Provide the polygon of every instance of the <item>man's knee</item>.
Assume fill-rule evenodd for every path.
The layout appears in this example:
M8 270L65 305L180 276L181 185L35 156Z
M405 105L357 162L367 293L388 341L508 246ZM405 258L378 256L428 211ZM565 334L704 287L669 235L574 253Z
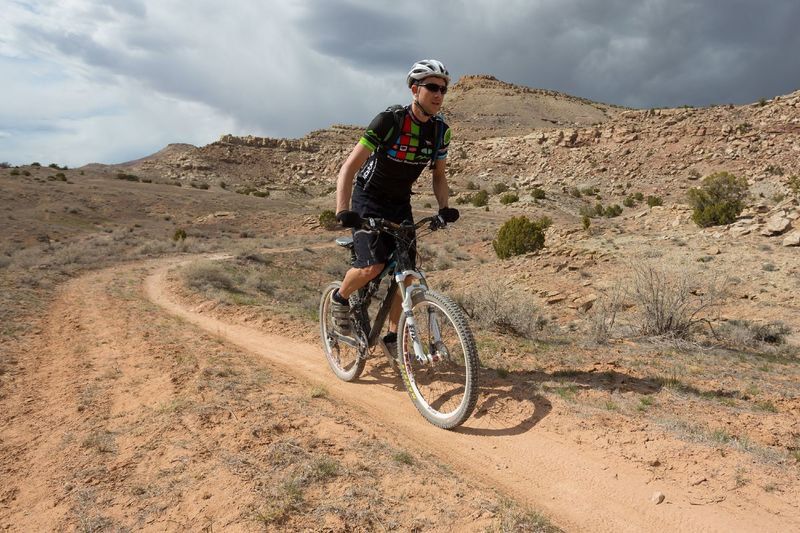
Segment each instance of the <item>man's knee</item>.
M379 264L369 265L365 267L359 269L363 278L369 280L373 279L379 275L383 271L385 264L381 263Z

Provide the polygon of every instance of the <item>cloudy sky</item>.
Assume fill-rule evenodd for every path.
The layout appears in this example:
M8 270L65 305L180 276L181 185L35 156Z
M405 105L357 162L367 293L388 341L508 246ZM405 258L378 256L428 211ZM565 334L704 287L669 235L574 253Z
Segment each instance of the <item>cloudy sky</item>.
M800 0L407 0L392 3L368 0L0 0L0 160L20 164L35 161L79 166L90 162L117 163L145 156L175 141L204 145L227 133L293 138L334 123L366 124L379 109L409 100L404 76L415 59L431 57L442 59L455 77L482 72L514 83L566 92L599 101L637 107L747 103L800 89Z

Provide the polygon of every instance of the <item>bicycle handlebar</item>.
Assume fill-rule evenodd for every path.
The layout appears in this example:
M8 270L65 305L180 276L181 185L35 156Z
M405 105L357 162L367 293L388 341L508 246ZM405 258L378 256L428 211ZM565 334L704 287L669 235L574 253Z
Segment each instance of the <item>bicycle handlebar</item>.
M369 230L387 230L398 231L412 227L416 230L429 223L429 228L433 231L444 228L447 224L440 215L433 215L422 219L412 225L405 223L399 224L383 218L365 218L361 228Z

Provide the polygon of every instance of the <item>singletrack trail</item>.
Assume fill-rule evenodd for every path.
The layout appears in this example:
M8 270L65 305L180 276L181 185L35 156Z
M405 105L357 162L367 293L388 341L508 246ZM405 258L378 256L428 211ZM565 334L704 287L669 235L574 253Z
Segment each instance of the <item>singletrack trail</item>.
M475 415L456 431L440 430L426 422L416 411L397 377L370 371L370 363L360 382L345 383L338 380L329 369L320 346L266 333L241 325L228 323L181 304L168 288L167 272L179 263L170 261L160 263L145 280L145 290L148 298L167 312L177 316L227 342L260 356L294 376L325 387L336 400L355 417L382 424L390 440L411 450L430 453L466 476L496 487L542 511L558 525L570 531L765 531L800 530L800 519L795 508L772 505L770 510L735 500L697 506L686 494L686 488L664 480L657 480L642 466L601 451L594 454L544 427L540 422L549 413L548 402L531 394L529 399L503 407L502 400L487 400L488 391L483 391ZM667 494L665 503L656 505L649 499L655 490ZM489 411L480 407L491 401L500 401L499 408Z

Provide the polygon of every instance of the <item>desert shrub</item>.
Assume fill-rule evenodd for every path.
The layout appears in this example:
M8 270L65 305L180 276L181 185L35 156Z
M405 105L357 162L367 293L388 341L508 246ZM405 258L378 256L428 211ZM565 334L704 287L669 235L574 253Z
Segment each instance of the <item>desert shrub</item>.
M621 282L617 282L609 291L601 291L602 295L594 304L591 316L591 329L593 340L599 344L607 342L613 332L616 320L617 313L624 308L623 301L624 291Z
M728 224L734 222L743 209L748 192L748 187L746 179L737 177L727 172L718 172L704 178L702 184L699 188L693 188L688 191L687 195L690 205L694 208L693 219L698 226L703 227Z
M628 208L632 208L636 205L636 201L634 196L632 195L628 195L623 201L623 205Z
M130 181L139 182L140 180L141 179L137 176L132 174L123 173L121 172L116 175L117 179Z
M62 172L58 172L57 174L56 172L55 178L60 181L66 181L66 177L64 173Z
M503 183L495 183L492 188L494 194L500 194L506 192L509 188L507 184Z
M236 284L234 280L221 264L211 261L192 264L183 270L183 276L187 285L193 289L202 291L212 289L230 291L235 290Z
M54 163L52 163L48 165L49 168L56 169L60 169L59 165Z
M483 189L473 194L470 198L470 203L475 207L482 207L488 204L489 195L487 191Z
M744 346L753 347L757 347L763 344L776 345L774 346L785 344L787 335L791 334L791 330L787 325L780 321L776 321L758 324L748 320L741 320L735 319L726 321L719 329L720 336L727 340L734 347Z
M643 201L644 200L644 196L642 192L636 192L633 196L636 201L639 202Z
M11 168L12 165L8 162L4 161L5 162L0 162L0 168L6 169Z
M544 231L551 225L552 221L546 217L532 221L525 216L511 218L505 222L498 232L497 237L493 242L493 246L498 258L503 259L541 249L544 245L545 236Z
M262 198L269 197L270 193L271 192L267 190L265 191L258 190L254 190L251 194L256 197Z
M501 204L507 205L518 201L519 197L516 193L510 192L502 195L500 199Z
M689 274L669 274L665 271L647 266L634 267L630 291L632 299L638 304L641 319L639 327L642 334L659 336L667 335L679 338L688 338L696 326L707 320L707 314L720 305L726 296L724 284L712 283L705 287L698 287L696 283L691 282Z
M595 187L591 186L587 186L580 190L581 194L587 196L591 196L595 195L600 191Z
M172 236L173 241L183 241L187 238L187 234L185 230L181 228L177 228L174 233L173 232L173 238Z
M13 169L10 171L10 175L15 176L21 175L20 174L19 170L15 169Z
M201 182L192 180L189 185L193 188L201 189L205 190L209 189L209 185L205 182Z
M583 214L582 217L582 226L584 230L588 230L590 228L591 224L591 219L587 214Z
M37 167L41 167L41 164L38 162L33 162L32 161L31 166Z
M603 214L606 218L611 218L619 216L623 211L622 207L617 204L612 205L608 206L604 209Z
M469 181L466 185L466 189L469 190L477 190L479 189L478 185L473 182L474 181Z
M735 129L736 133L740 134L744 134L752 130L752 124L748 123L749 122L745 122L737 125Z
M544 199L546 198L546 194L544 190L538 187L531 190L531 194L534 199Z
M506 287L497 282L492 282L472 288L469 292L454 295L456 300L470 318L475 321L483 328L517 336L530 338L543 329L547 322L546 318L539 314L535 306L528 297L511 287Z
M662 206L663 202L662 198L658 196L648 195L646 201L648 205L648 206L652 207L657 206Z
M576 198L581 198L582 194L580 190L576 187L573 187L569 189L568 194L573 197Z
M776 175L781 176L785 173L784 172L783 168L778 165L774 165L770 164L765 169L766 172L772 175Z
M800 198L800 176L794 175L787 179L787 186L792 194L796 198Z
M218 186L223 189L227 189L227 184L226 182L221 180L221 181L218 182Z
M319 216L319 222L322 227L327 230L335 230L338 224L333 210L324 210Z

